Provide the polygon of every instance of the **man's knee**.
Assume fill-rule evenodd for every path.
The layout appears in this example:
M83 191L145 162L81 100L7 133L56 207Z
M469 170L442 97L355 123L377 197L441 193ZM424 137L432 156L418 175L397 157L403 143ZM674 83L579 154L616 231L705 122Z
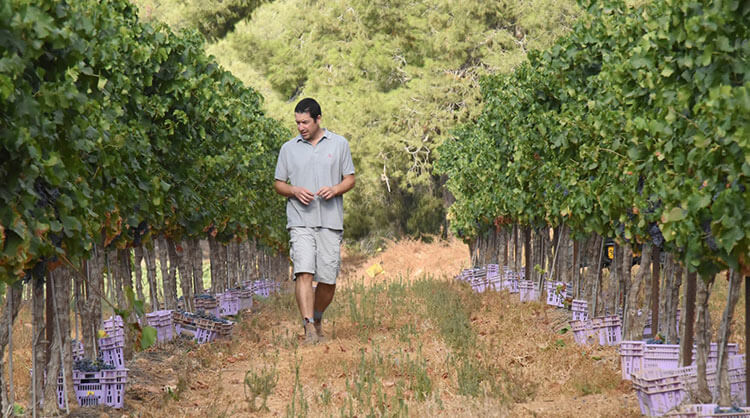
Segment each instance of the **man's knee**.
M301 272L295 274L295 280L302 282L308 282L312 283L314 276L312 273Z

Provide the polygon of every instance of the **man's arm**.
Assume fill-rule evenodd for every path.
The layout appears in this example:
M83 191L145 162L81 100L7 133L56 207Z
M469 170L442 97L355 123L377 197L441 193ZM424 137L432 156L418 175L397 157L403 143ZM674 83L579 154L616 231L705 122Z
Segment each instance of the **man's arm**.
M350 175L345 175L340 183L331 187L322 187L316 194L321 196L326 200L339 195L342 195L350 190L354 187L355 183L355 178L354 174L348 174Z
M283 181L276 179L274 183L274 188L276 192L285 197L289 198L293 197L297 199L304 204L307 205L314 199L314 195L309 191L302 187L293 186Z

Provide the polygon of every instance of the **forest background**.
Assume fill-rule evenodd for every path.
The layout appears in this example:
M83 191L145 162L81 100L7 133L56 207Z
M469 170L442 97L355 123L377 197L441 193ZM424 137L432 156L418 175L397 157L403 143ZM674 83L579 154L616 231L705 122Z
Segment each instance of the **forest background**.
M528 50L546 48L570 28L581 11L573 0L459 0L326 0L135 0L142 20L163 22L174 29L200 32L206 39L205 48L219 63L264 97L266 114L288 125L290 138L296 133L293 122L293 106L303 97L317 97L323 109L323 126L349 139L357 172L357 186L345 199L346 240L369 253L387 240L407 236L421 238L447 234L446 212L452 196L442 187L446 179L432 172L438 146L461 124L472 121L481 111L480 79L484 75L510 71L525 59Z

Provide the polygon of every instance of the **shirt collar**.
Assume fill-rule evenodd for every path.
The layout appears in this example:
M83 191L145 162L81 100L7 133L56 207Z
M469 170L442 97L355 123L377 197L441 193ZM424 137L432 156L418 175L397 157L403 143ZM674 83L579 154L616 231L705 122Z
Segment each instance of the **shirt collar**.
M326 127L325 129L324 127L323 132L324 130L323 135L318 143L319 143L328 137L329 133L329 132ZM296 140L296 142L308 142L303 139L299 133L295 138Z

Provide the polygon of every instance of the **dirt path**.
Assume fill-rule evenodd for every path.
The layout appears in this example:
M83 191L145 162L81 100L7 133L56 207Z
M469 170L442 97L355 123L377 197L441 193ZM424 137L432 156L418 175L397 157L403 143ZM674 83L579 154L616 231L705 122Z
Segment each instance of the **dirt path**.
M407 241L394 243L376 257L360 259L345 268L342 285L328 319L329 341L313 346L304 345L293 299L290 294L256 304L255 312L243 317L236 328L233 340L200 346L187 342L167 344L139 354L131 364L131 381L126 394L126 410L108 413L143 416L359 416L364 415L449 416L578 416L585 410L587 416L639 416L637 402L628 385L620 382L615 348L584 348L574 345L572 337L555 332L565 323L566 314L539 303L521 305L506 293L473 294L469 288L452 283L449 277L467 265L468 249L459 242L426 244ZM441 315L440 308L453 304L466 314L466 327L449 328L454 315ZM382 263L385 272L371 279L364 271L375 262ZM267 409L259 409L264 395L259 395L252 406L252 392L262 393L266 377ZM467 331L471 346L450 338L452 333ZM476 393L466 395L476 382Z

